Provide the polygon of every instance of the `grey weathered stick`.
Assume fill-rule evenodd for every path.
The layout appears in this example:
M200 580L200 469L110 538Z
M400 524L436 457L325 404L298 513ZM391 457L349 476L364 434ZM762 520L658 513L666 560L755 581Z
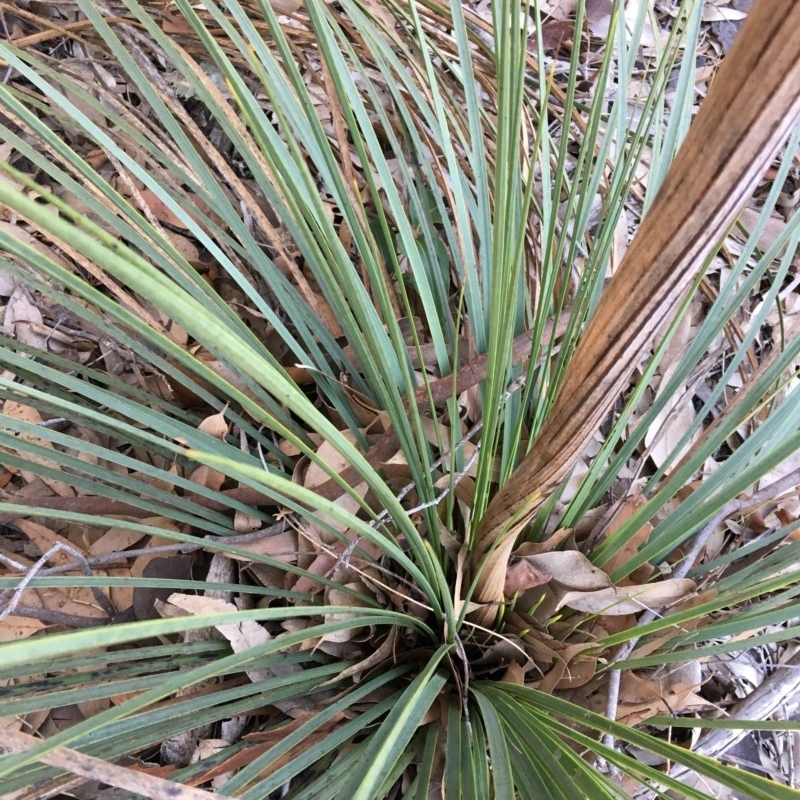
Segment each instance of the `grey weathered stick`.
M123 767L65 747L59 747L43 755L40 760L44 763L63 769L68 772L117 787L126 791L132 791L157 800L229 800L228 796L187 786ZM41 744L40 740L26 734L6 729L0 735L0 749L9 752L24 752L34 745Z
M788 699L796 697L800 689L800 652L798 652L766 678L749 696L727 709L729 720L769 720L775 711ZM732 748L749 734L749 730L713 729L699 739L692 751L708 757L717 759ZM676 765L669 771L670 777L679 778L692 771L688 768L680 765Z

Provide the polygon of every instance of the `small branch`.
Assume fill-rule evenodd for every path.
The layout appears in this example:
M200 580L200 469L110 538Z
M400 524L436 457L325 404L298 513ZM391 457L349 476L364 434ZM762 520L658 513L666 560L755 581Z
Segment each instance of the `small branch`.
M175 800L226 800L226 796L166 780L140 771L134 770L64 747L55 747L42 754L38 761L88 779L153 798L171 798ZM8 753L16 752L21 753L42 744L41 740L23 733L5 729L0 734L0 748Z
M68 545L59 542L54 545L45 553L36 562L21 579L15 590L5 590L0 596L0 603L4 602L10 595L10 599L5 607L0 612L0 621L13 613L18 604L25 589L33 578L39 573L51 558L60 552L66 552L75 559L77 565L71 565L71 569L79 567L86 576L91 577L92 573L89 563L83 554ZM100 607L110 619L115 616L116 611L113 605L99 587L91 587L92 594Z
M106 626L109 620L93 617L86 617L19 604L14 609L14 616L38 620L50 624L73 628L85 628Z

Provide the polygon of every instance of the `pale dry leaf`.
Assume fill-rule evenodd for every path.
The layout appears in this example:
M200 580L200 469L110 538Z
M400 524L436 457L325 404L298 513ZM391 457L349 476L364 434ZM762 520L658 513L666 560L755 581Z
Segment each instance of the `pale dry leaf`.
M613 7L613 0L585 0L585 6L584 11L586 23L589 30L593 36L604 39L607 35L611 18Z
M677 362L682 358L693 338L695 331L693 323L693 317L696 312L700 312L699 303L694 303L688 311L683 314L667 347L658 367L658 373L662 376L662 386L677 367ZM664 334L672 321L668 320L664 327ZM659 338L663 335L659 331Z
M757 242L757 248L765 253L784 232L788 223L782 218L772 214L766 221ZM741 213L738 219L738 224L731 230L731 235L744 244L755 229L761 216L759 211L747 206ZM778 253L779 257L783 251Z
M26 723L18 716L10 716L8 717L0 717L0 731L8 730L17 731L21 729ZM5 680L1 685L5 686L11 685L10 681Z
M569 503L577 494L585 477L589 470L589 466L584 458L579 458L565 484L563 490L560 495L560 502L565 503ZM599 441L598 437L595 441Z
M670 458L674 465L686 454L703 433L700 429L696 429L688 440L676 451L679 442L693 424L697 416L692 401L692 393L684 386L668 398L647 431L644 442L650 457L657 466L661 468ZM660 386L665 387L678 365L674 363L663 372ZM656 401L660 399L663 390L659 389Z
M653 15L645 11L644 16L644 23L641 29L641 37L639 41L640 48L646 52L657 46L664 38L664 34L653 25ZM628 31L635 30L636 21L640 14L640 5L645 4L650 10L653 0L629 0L625 4L625 19Z
M539 6L543 15L545 14L554 19L562 20L567 19L570 15L574 13L579 0L540 0Z
M211 415L203 419L197 427L199 431L221 440L228 434L229 425L225 418L224 410L216 414Z
M260 624L254 620L245 619L235 623L220 624L214 627L229 641L232 650L236 653L244 652L272 640L272 635ZM238 610L236 606L219 598L173 593L168 597L168 603L193 615L212 614ZM269 668L253 668L246 670L246 674L254 682L278 675L285 675L303 669L298 665L279 665Z
M28 229L20 225L2 220L0 220L0 229L3 233L8 234L18 239L26 245L46 256L50 259L63 266L67 266L60 254L60 252L34 236ZM16 279L14 279L14 284L7 296L11 296L16 288ZM7 175L0 178L4 183L13 182L8 180ZM7 289L11 286L7 281L3 287Z
M16 278L8 271L0 269L0 297L9 297L13 294L16 287ZM0 220L0 226L7 224Z
M363 603L351 593L344 590L345 588L361 592L365 591L365 586L359 582L346 583L342 588L330 586L326 588L326 601L328 605L350 607L358 610L364 608ZM341 630L324 635L320 641L340 643L352 640L356 633L362 626L356 625L354 627ZM358 613L325 614L325 621L330 622L358 620Z
M524 560L537 572L547 576L549 580L557 581L563 587L576 590L586 591L602 589L610 586L611 582L606 573L591 563L583 554L576 550L554 551L537 555L526 556Z
M706 796L715 800L739 800L742 796L729 787L704 775L702 775L694 771L690 771L681 776L680 780L683 785L693 790L701 792ZM686 795L682 792L679 794L673 791L671 791L664 795L669 800L684 800Z
M712 4L706 4L703 9L702 18L702 22L731 22L746 19L747 13L730 7L723 7Z
M796 452L775 467L761 478L758 485L764 487L786 477L800 468L800 453ZM787 514L795 518L800 517L800 496L796 490L790 490L781 497L773 499L780 502L781 514ZM766 517L767 523L771 525L779 522L778 518L771 514Z
M623 212L620 217L614 230L608 268L609 274L613 275L616 271L623 258L628 246L629 241L627 213Z
M687 579L669 579L661 582L639 586L612 587L592 592L569 592L561 598L557 608L567 607L588 613L612 615L633 614L646 610L662 608L683 600L695 587L695 583Z
M664 407L648 430L645 440L645 445L649 448L648 453L655 464L659 467L663 466L669 458L674 465L687 453L703 432L698 429L691 436L677 451L678 443L696 420L696 412L687 393L674 398Z
M191 758L189 763L195 763L203 759L211 757L220 752L229 746L230 742L224 739L211 739L207 738L198 742L196 749Z
M235 584L237 577L237 570L235 561L229 556L220 552L216 552L213 556L206 575L206 583L213 585L228 584ZM233 599L233 592L222 588L209 588L204 591L205 596L221 599L226 602L231 602Z

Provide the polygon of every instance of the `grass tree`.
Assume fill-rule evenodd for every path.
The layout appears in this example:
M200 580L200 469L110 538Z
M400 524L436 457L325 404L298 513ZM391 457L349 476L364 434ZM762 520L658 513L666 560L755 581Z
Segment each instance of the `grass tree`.
M116 765L118 759L216 735L217 749L169 761L170 797L531 798L710 797L712 781L753 798L796 797L796 792L674 743L679 728L758 727L758 719L720 720L700 690L719 656L794 639L798 527L787 511L759 538L741 523L797 485L790 461L800 442L793 259L800 237L796 212L765 238L800 140L800 7L789 0L758 0L693 120L702 2L680 2L667 32L655 26L647 5L613 2L599 42L580 2L572 19L549 28L538 6L496 0L488 17L459 3L308 1L298 10L260 0L193 3L73 0L47 18L24 4L12 11L20 34L0 45L8 77L0 87L2 148L0 263L7 301L2 335L3 462L7 475L2 519L47 557L36 566L3 553L6 614L45 622L38 635L2 645L0 711L6 721L0 769L6 792L55 792L67 771L152 796L167 791L162 773ZM46 593L88 592L97 613L85 619L32 607ZM736 253L718 250L768 168L772 179ZM130 563L195 552L195 574L164 578ZM34 739L50 711L78 705L81 716ZM121 598L151 598L130 622Z

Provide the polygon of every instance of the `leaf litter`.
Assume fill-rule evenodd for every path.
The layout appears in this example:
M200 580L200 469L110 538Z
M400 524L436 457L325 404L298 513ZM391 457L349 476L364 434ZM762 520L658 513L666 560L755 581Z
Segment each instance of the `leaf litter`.
M165 533L190 534L192 528L164 517L134 517L121 505L116 524L103 529L63 520L4 517L0 553L4 576L20 580L57 574L125 579L155 575L171 580L194 580L207 588L200 594L126 588L121 580L104 590L85 585L28 586L2 596L8 608L0 629L3 641L133 618L234 609L280 597L321 595L327 605L364 609L377 602L426 616L426 609L404 580L376 562L380 551L321 511L312 525L286 510L277 524L261 530L261 519L237 508L231 556L204 558L199 547L125 525L127 520ZM597 568L582 552L587 542L606 542L642 501L640 476L655 468L676 469L666 459L682 439L681 457L690 453L702 434L699 426L687 435L697 416L697 399L703 400L759 309L743 307L695 381L682 387L648 429L642 451L632 456L621 476L628 482L622 502L610 494L596 510L600 518L591 530L556 530L539 545L520 544L508 570L504 593L525 634L488 647L474 663L477 675L507 671L508 680L531 682L589 708L605 711L609 702L603 668L612 654L592 646L608 634L635 626L643 611L676 615L704 589L686 578L652 580L657 565L646 564L624 579L612 580L612 573L647 540L654 524L646 522L618 555ZM195 429L216 439L247 434L223 412L209 413L200 388L181 384L98 330L89 329L51 295L0 272L1 331L35 356L37 351L107 372L109 383L121 392L146 392L183 407ZM756 656L746 646L735 658L700 658L693 675L626 670L621 677L615 718L634 725L665 714L714 712L751 693L767 677L767 664L781 656L774 648ZM23 426L19 438L32 445L7 454L0 478L4 500L88 512L98 508L91 488L65 480L48 454L62 446L57 439L37 434L37 429L66 430L90 440L98 431L6 398L2 416ZM293 363L269 323L228 275L216 272L213 261L175 213L100 152L85 151L84 158L98 162L125 197L149 219L192 268L204 276L301 383L309 370ZM485 377L485 365L464 336L464 359L455 379L440 375L428 348L409 336L409 351L431 382L413 398L426 409L426 433L432 447L468 435L482 414L470 390ZM218 144L208 151L230 161L231 186L260 210L262 230L271 230L270 247L335 336L342 334L335 315L301 265L269 205L245 176L236 176L235 156L220 131L211 131ZM227 368L188 339L186 333L113 282L76 253L63 254L35 235L22 221L7 214L0 224L69 268L81 268L164 335L218 372ZM413 507L418 503L408 467L379 409L364 398L359 409L362 436L393 487ZM313 643L320 651L352 662L346 676L359 682L379 658L392 659L397 645L393 637L355 625ZM356 513L368 488L362 483L336 493L330 474L347 475L348 466L327 442L317 442L316 456L329 470L296 458L294 478L306 488L330 487L332 502ZM794 284L783 290L746 362L729 382L732 392L751 379L777 326L797 327L797 293ZM29 734L58 729L97 712L96 704L0 719L15 746L24 747ZM338 111L327 104L323 82L301 11L285 23L296 35L296 46L329 136L335 137ZM705 307L698 301L684 318L637 414L642 417L670 377L670 365L689 345ZM21 9L5 9L18 46L37 46L60 33L51 19ZM552 18L543 32L557 71L560 51L577 37L569 25L574 2L542 2ZM291 618L272 632L256 622L215 629L235 653L246 650L300 624ZM69 70L90 93L119 102L126 89L108 69L85 69L70 59ZM281 727L248 737L265 750L271 737L289 732L322 697L314 695L306 707L277 704L262 717ZM729 46L716 24L733 24L745 14L733 2L708 5L709 63ZM760 530L725 518L706 547L711 558L753 540ZM795 523L797 494L790 492L757 509L761 531ZM200 490L248 492L247 487L229 485L224 473L203 466L183 476ZM587 3L587 24L593 46L601 47L607 4ZM142 453L142 445L105 439L103 448L136 449L137 458L161 469L173 469L164 453ZM165 14L163 27L189 48L198 48L192 32L177 15ZM216 744L207 731L171 764L203 759ZM785 222L773 215L762 228L757 247L766 251L780 238ZM756 208L746 208L732 234L731 248L759 224ZM704 291L713 296L728 267L720 257L704 280ZM191 190L170 185L209 222L215 216ZM132 139L115 130L122 147L153 169L158 168ZM242 757L235 755L196 780L216 778L243 765ZM441 408L455 386L464 417L454 421ZM466 514L470 512L469 468L456 495ZM289 664L246 672L253 682L294 666ZM353 157L350 168L357 192L365 187L361 164ZM796 458L776 469L774 479L797 473ZM52 756L80 775L72 751ZM51 117L66 138L76 137L66 119ZM98 460L97 466L121 477L127 468ZM108 124L94 105L81 108L101 126ZM23 163L20 154L5 143L2 156ZM191 109L187 86L184 111L189 121L203 109ZM137 774L155 782L153 766L143 764ZM233 374L225 376L246 395L251 389ZM238 590L243 584L274 591L264 595ZM225 579L217 581L208 569L215 559ZM524 338L513 358L521 361L530 343ZM476 3L477 20L490 15L485 4ZM286 457L295 458L290 441L279 443ZM98 44L87 37L81 47L99 53ZM338 212L322 191L321 197L332 217ZM28 463L45 469L44 477L24 468ZM624 250L628 233L622 226L618 248ZM650 29L651 46L657 46L661 32ZM797 192L790 192L785 205L797 205ZM120 779L109 764L108 784ZM293 3L277 10L287 15L297 9ZM706 688L717 686L713 701ZM448 487L448 475L436 476Z

